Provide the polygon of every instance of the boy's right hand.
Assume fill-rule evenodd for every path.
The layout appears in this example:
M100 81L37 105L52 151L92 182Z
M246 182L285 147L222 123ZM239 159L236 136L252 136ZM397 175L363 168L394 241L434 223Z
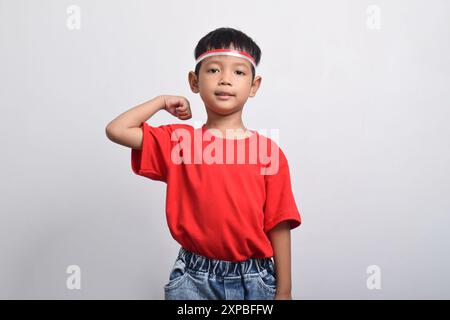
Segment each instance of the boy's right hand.
M185 97L181 96L164 95L165 106L164 109L174 116L179 118L181 120L187 120L191 118L192 116L189 102Z

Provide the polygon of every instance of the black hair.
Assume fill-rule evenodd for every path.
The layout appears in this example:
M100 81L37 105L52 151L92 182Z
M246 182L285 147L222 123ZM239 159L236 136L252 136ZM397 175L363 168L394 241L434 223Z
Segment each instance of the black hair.
M231 45L236 49L247 53L252 56L255 61L255 64L258 65L261 58L261 51L259 47L251 38L241 31L233 28L225 27L221 27L210 32L200 39L195 49L194 54L196 60L200 55L209 50L216 49L227 49L231 47ZM200 68L203 61L202 61L196 65L195 72L198 78ZM252 64L252 83L255 77L255 69Z

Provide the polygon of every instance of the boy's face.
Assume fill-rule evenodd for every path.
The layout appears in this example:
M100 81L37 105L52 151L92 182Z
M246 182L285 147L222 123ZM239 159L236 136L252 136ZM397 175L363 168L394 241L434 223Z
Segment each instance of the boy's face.
M255 96L261 82L261 77L257 75L252 83L252 74L251 63L243 58L225 55L218 55L209 57L203 60L199 72L198 79L194 71L189 72L189 81L191 89L194 93L199 93L207 108L216 113L227 115L242 109L248 98ZM225 92L231 95L227 97L223 97L218 93Z

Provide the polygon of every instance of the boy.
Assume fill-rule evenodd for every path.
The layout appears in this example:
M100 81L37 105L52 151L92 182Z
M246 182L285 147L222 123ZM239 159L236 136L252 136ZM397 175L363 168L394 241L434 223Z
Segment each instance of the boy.
M186 124L172 124L152 126L145 122L157 112L164 109L182 121L192 118L189 100L180 96L162 95L129 110L110 122L106 128L106 134L110 140L131 148L131 164L133 173L167 183L166 216L171 235L181 246L168 280L164 287L165 299L232 299L236 300L275 299L291 299L291 279L290 230L299 226L301 219L293 196L287 159L276 143L256 131L246 129L242 121L242 110L248 97L254 97L261 83L261 77L254 75L261 56L261 50L254 41L242 32L231 28L219 28L202 37L195 50L196 66L194 71L189 72L189 82L192 92L200 94L207 112L207 121L199 129Z

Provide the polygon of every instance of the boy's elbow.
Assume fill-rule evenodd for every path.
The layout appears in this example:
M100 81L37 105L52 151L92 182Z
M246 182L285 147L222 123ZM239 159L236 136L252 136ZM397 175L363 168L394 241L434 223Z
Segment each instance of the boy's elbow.
M142 128L133 128L123 129L108 125L105 129L105 133L109 140L116 143L133 149L140 150L142 145L143 137Z
M108 124L105 129L105 133L109 140L114 141L117 139L118 134L118 130L109 124Z

